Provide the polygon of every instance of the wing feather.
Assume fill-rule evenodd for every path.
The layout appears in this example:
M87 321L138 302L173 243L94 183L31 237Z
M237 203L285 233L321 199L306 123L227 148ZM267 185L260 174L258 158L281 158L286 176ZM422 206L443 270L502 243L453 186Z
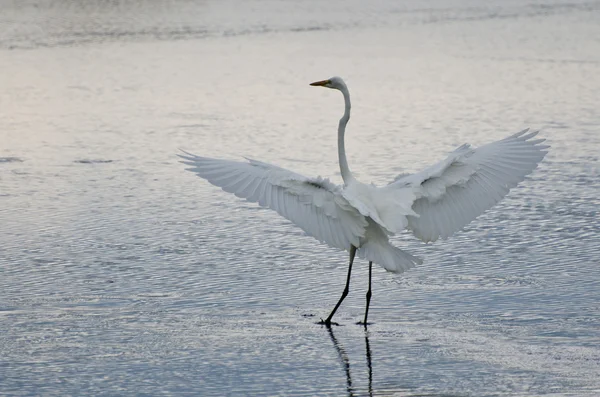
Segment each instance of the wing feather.
M276 166L250 159L244 162L215 159L198 156L186 152L180 155L183 163L190 166L189 170L213 184L239 197L274 210L282 216L297 225L309 235L331 246L346 250L352 245L359 246L368 224L366 218L362 215L342 196L340 187L323 178L309 178Z
M537 135L537 131L530 132L524 130L504 139L474 149L467 145L460 146L444 160L416 174L400 176L384 189L414 189L416 198L411 206L417 215L408 215L408 228L419 238L426 242L448 237L468 224L503 198L514 187L536 168L547 153L548 145L543 145L544 139L532 139Z

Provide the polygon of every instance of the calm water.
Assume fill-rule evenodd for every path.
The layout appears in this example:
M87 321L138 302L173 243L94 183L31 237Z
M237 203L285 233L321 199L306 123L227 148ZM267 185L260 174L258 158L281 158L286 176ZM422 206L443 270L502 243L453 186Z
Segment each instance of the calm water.
M2 0L0 18L0 395L195 395L600 396L600 2L514 1L327 1L134 1L95 2ZM313 241L276 214L241 201L188 173L175 157L179 148L209 156L235 158L246 155L308 174L329 176L338 182L336 129L343 107L340 93L308 87L309 81L344 75L352 93L354 113L346 136L350 165L362 180L385 183L399 173L419 170L466 141L478 145L529 127L540 129L553 148L538 170L500 204L450 240L425 245L407 234L396 237L394 243L423 258L425 264L399 276L375 268L369 332L353 324L363 317L367 263L356 263L350 295L335 318L342 324L331 333L314 322L327 315L344 287L347 256Z

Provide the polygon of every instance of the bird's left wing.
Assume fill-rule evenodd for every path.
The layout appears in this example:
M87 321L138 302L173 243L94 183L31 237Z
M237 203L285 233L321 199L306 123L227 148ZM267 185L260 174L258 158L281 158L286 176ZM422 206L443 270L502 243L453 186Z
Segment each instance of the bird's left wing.
M192 167L188 169L212 184L249 201L274 210L298 226L309 235L336 248L347 250L353 245L358 247L368 225L367 221L340 193L340 187L323 178L310 178L273 165L250 159L244 162L207 158L185 152L179 156L184 160L181 162Z
M504 197L514 187L536 168L547 152L548 145L541 144L545 139L533 139L538 133L525 130L506 138L477 148L464 145L455 150L444 160L418 173L399 177L383 189L387 191L409 191L414 194L415 199L412 203L412 209L416 214L407 216L408 222L407 228L413 231L415 236L426 242L448 237L465 226Z

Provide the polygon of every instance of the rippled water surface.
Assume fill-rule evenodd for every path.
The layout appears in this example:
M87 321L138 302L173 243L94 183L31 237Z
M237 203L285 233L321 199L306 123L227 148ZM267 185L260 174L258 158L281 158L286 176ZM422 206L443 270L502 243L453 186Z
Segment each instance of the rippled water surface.
M599 396L600 380L600 2L510 1L261 1L134 1L84 2L46 1L1 2L0 36L0 395L196 395ZM394 238L394 243L425 260L423 265L398 276L375 268L369 332L354 324L363 316L367 266L362 260L356 263L351 291L335 319L343 325L330 331L314 323L328 314L342 290L346 274L346 254L318 244L276 214L239 200L185 171L176 156L179 147L203 155L228 158L253 157L307 174L341 180L337 166L336 126L343 109L340 93L309 87L307 83L334 75L345 76L353 97L353 114L346 137L350 166L361 180L384 184L399 173L419 170L462 143L483 144L528 127L540 129L553 148L539 168L501 203L447 241L425 245L408 234Z

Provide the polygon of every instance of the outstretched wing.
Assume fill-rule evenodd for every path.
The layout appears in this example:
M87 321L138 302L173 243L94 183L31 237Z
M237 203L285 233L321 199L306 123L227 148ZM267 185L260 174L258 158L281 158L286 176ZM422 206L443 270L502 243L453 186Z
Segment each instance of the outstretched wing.
M298 226L309 235L333 247L349 250L351 245L358 247L367 227L367 221L340 193L340 188L326 179L318 178L309 178L276 166L250 159L246 162L233 161L201 157L185 152L179 157L183 159L182 163L191 166L190 170L214 185L249 201L274 210Z
M411 207L419 216L408 216L408 229L413 231L415 236L426 242L448 237L468 224L478 216L501 200L506 194L536 168L547 152L548 145L543 145L544 139L532 139L538 134L527 129L502 140L485 145L475 149L467 145L463 145L450 154L448 158L418 173L398 178L383 189L412 189L417 196Z

